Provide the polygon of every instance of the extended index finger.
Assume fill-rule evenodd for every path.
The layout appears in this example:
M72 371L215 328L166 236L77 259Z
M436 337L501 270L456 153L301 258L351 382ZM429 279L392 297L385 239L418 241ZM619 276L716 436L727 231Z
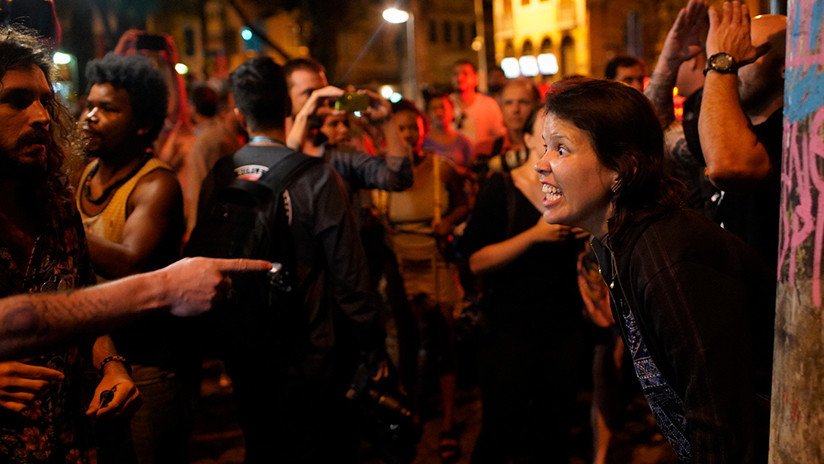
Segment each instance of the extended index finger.
M39 366L16 362L8 362L4 367L3 371L21 378L50 381L57 381L62 380L64 376L63 373L57 370L42 366Z
M238 258L236 259L223 259L218 258L213 259L218 269L223 272L260 272L272 270L272 263L264 260Z

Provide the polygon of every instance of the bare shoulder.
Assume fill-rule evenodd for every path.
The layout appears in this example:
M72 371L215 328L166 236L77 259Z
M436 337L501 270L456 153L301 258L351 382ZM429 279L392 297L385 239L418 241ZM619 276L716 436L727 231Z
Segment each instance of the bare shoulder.
M175 173L170 169L160 166L147 173L139 179L130 197L130 201L157 201L161 198L175 198L182 195L180 183Z

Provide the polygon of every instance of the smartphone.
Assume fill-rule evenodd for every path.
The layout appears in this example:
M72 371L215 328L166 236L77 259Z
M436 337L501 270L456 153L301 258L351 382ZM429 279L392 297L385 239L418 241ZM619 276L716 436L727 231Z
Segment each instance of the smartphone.
M369 106L369 95L348 92L342 96L335 100L334 109L341 111L353 112L360 111L365 111Z
M167 42L164 36L152 34L143 34L137 37L135 48L139 50L162 51L166 50L167 46Z

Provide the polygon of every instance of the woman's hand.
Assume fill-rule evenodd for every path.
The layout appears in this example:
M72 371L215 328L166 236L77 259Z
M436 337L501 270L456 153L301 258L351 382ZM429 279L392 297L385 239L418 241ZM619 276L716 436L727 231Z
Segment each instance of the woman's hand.
M558 242L573 238L576 236L575 229L569 226L554 224L550 224L544 221L542 217L538 221L530 230L531 235L534 242Z

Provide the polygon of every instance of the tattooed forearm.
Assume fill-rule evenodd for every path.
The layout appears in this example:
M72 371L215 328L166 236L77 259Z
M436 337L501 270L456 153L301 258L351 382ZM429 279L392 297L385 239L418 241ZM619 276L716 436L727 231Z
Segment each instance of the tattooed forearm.
M652 75L648 86L644 93L652 104L655 110L662 128L666 128L674 119L673 92L678 72L664 71L657 69Z
M8 359L87 336L93 333L100 333L135 313L134 307L135 299L131 300L122 294L120 300L113 299L109 292L98 288L50 294L19 295L0 300L0 359Z
M42 344L47 341L53 332L50 317L52 311L60 311L56 308L51 308L49 303L32 295L20 295L3 300L4 309L0 315L0 348L4 354L8 352L9 357L24 349L31 344Z
M68 292L19 295L0 299L0 360L24 356L55 345L91 335L107 332L123 323L148 311L164 309L177 316L196 316L208 310L227 284L226 272L264 272L272 270L272 262L256 260L230 259L186 258L160 270L132 276L91 287Z

